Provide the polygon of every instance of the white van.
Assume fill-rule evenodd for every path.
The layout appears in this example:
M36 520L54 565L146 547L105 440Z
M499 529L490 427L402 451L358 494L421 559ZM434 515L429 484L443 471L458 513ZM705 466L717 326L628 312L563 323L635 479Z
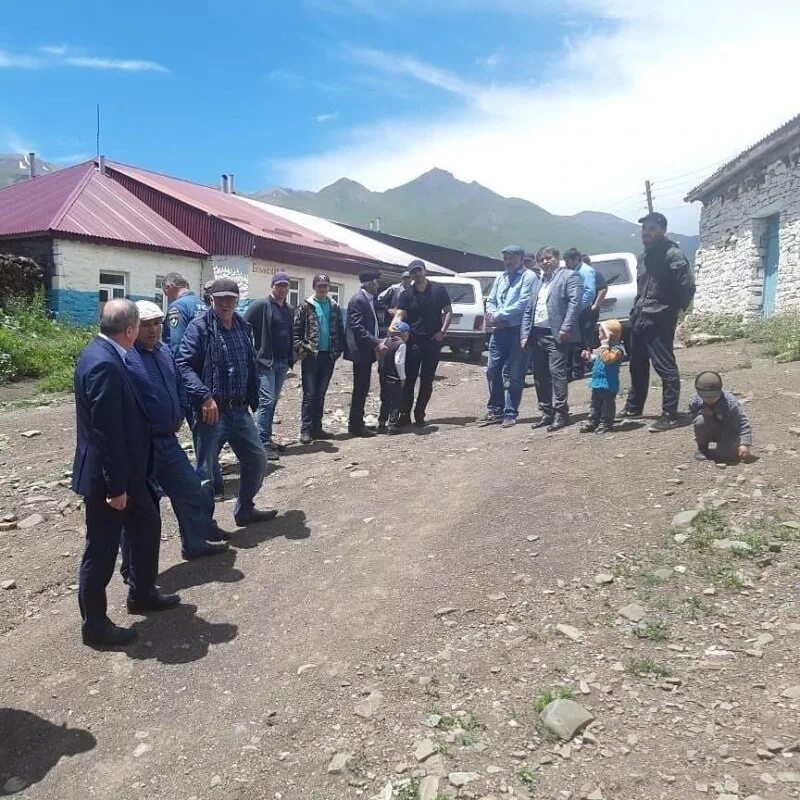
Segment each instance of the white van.
M464 353L472 360L479 360L484 350L484 304L481 287L478 280L460 275L444 277L428 275L428 281L444 285L450 298L453 314L451 323L444 342L454 352Z

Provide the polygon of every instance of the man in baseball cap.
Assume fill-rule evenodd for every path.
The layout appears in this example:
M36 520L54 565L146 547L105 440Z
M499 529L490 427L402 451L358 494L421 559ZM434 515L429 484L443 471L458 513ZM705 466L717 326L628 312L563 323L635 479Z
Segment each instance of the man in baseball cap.
M175 434L183 424L186 399L183 383L170 351L161 341L164 314L161 308L151 301L141 300L136 303L140 316L140 330L134 346L137 357L126 358L126 366L142 400L153 435L153 477L170 500L178 522L183 558L191 559L219 554L226 549L226 545L209 544L223 538L205 501L200 480ZM123 545L123 575L127 570L130 549Z

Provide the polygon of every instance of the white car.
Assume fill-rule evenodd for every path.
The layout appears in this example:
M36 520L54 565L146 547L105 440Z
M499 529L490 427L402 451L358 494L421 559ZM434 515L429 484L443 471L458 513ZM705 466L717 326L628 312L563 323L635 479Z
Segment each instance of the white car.
M590 255L592 267L604 277L608 285L608 292L600 310L600 320L617 319L622 323L623 329L627 329L629 316L637 293L637 257L631 253L610 253L606 254Z
M481 288L481 292L484 302L487 300L493 284L497 277L502 274L502 271L474 271L470 272L459 273L459 277L467 277L472 278L478 281Z
M444 341L454 352L463 352L472 360L479 360L484 350L484 303L480 283L476 279L459 275L443 277L429 275L427 280L444 285L450 298L453 314L451 323Z

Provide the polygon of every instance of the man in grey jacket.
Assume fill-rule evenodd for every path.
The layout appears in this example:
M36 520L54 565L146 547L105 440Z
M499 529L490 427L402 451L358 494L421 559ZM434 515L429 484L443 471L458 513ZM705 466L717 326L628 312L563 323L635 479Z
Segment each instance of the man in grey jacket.
M531 348L534 378L541 418L533 427L545 427L552 432L565 427L569 422L567 366L571 343L580 341L579 319L583 286L579 272L559 267L560 251L554 247L544 247L537 253L537 261L542 273L536 278L523 317L521 332L521 345L523 349Z

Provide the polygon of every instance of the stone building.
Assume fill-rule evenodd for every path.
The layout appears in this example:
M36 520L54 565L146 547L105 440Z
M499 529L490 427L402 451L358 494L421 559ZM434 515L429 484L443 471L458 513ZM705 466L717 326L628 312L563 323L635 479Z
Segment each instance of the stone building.
M44 268L49 309L59 317L81 324L95 323L103 303L115 297L152 300L166 306L161 284L167 272L181 272L195 290L214 277L233 277L240 286L241 304L268 293L272 274L283 270L291 276L290 302L295 305L312 292L312 277L321 271L330 275L332 296L344 304L359 288L358 273L367 268L378 268L388 280L398 277L414 257L328 221L250 200L225 190L205 186L100 158L0 189L0 252L31 257ZM428 261L429 270L435 274L453 274L448 270Z
M739 313L748 319L800 308L800 114L736 157L691 191L686 198L686 202L701 201L700 246L696 256L697 292L693 309L700 313Z

